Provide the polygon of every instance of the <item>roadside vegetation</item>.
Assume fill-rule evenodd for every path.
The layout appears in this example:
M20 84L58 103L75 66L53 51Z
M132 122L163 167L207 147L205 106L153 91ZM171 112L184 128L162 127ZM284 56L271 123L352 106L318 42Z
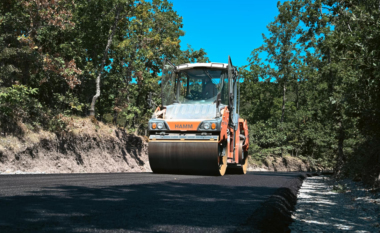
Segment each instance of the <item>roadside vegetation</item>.
M81 0L5 0L0 2L0 126L2 135L23 133L16 122L23 122L31 130L40 130L59 131L65 128L65 117L73 115L85 117L92 115L94 120L117 125L126 128L131 132L140 133L144 132L146 123L152 113L152 109L160 104L159 74L165 57L182 63L198 61L208 61L203 50L194 51L190 46L186 51L180 50L180 36L184 35L182 29L182 18L172 9L172 5L166 0L143 1L121 0L97 0L93 1ZM147 101L149 92L153 92L151 106Z
M249 65L241 69L244 80L242 87L242 113L250 123L251 143L250 153L257 161L272 154L302 157L326 167L334 168L336 176L348 175L372 184L379 182L380 166L380 69L380 26L380 2L376 1L345 0L341 1L321 0L294 0L278 4L279 14L268 26L269 34L264 36L264 44L252 51Z
M161 104L159 80L164 59L167 58L176 64L192 62L208 62L207 54L203 49L193 50L190 45L186 51L180 50L180 37L184 35L182 19L172 8L172 4L166 0L54 0L2 0L0 7L0 137L21 137L27 133L70 131L70 122L81 122L80 118L90 118L95 127L100 122L123 128L132 133L143 135L153 110ZM278 4L279 14L268 26L269 34L264 36L264 45L253 50L248 65L240 68L242 77L240 114L249 121L252 161L262 164L268 156L292 156L326 168L333 168L337 176L345 175L365 180L372 184L378 182L380 171L380 81L379 77L380 9L379 1L339 0L293 0Z

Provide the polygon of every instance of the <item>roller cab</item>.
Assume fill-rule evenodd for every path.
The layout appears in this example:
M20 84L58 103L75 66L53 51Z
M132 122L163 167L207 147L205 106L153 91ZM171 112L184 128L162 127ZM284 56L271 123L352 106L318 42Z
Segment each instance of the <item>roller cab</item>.
M239 118L238 111L239 102L237 96L238 75L229 58L229 64L217 63L195 63L176 66L167 61L165 61L161 83L162 93L162 106L156 109L148 124L149 138L149 149L148 153L151 169L155 173L214 175L224 175L226 171L236 173L245 174L247 166L248 134L247 122Z

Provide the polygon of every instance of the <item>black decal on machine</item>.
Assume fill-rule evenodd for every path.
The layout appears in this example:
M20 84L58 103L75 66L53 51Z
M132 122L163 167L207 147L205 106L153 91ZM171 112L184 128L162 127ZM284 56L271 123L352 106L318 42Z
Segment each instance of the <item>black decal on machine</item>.
M192 129L193 127L193 125L191 124L175 124L175 129Z

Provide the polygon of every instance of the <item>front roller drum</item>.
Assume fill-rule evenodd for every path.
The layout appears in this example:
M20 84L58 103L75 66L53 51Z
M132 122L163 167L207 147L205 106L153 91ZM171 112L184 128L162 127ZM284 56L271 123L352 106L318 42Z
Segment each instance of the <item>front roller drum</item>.
M227 156L220 156L220 151L217 141L199 141L195 142L187 141L175 141L165 142L157 140L158 141L150 141L148 150L149 160L151 168L154 173L177 174L215 175L224 176L227 166Z

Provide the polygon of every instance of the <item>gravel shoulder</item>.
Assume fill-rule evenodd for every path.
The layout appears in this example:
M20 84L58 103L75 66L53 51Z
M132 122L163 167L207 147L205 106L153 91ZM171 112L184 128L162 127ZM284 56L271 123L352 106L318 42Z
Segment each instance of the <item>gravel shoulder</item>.
M292 215L293 222L290 226L291 232L380 232L380 193L373 193L368 189L364 188L361 184L350 180L342 180L338 182L334 182L329 176L315 176L313 177L308 177L303 183L297 197L296 209Z

